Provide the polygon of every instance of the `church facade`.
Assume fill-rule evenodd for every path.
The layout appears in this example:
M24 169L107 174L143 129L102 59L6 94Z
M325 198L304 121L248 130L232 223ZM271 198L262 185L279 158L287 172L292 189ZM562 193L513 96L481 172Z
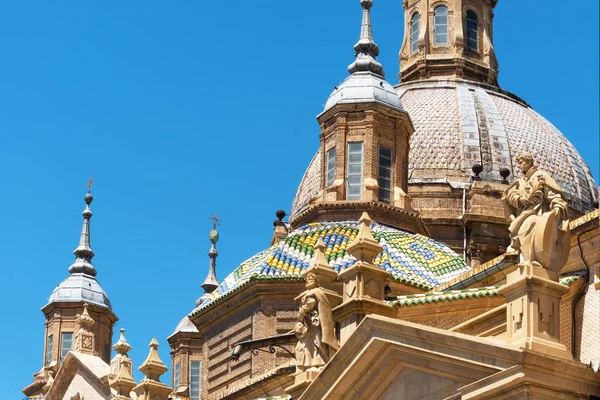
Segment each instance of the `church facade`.
M519 97L498 87L498 65L493 44L493 10L497 0L405 0L405 37L400 49L400 84L394 87L386 81L371 23L372 0L361 0L362 23L348 77L332 92L317 120L321 132L315 139L315 153L299 185L288 215L278 210L270 247L249 258L220 282L217 278L217 223L210 235L209 273L202 286L204 293L187 309L182 305L182 320L167 339L172 358L165 364L158 356L156 339L151 341L148 358L138 367L146 377L135 383L124 332L113 346L113 327L117 319L108 297L97 281L90 241L91 193L86 194L82 233L68 277L53 291L45 307L44 364L24 392L28 398L149 400L186 399L584 399L600 397L600 218L597 186L587 165L567 138ZM159 381L168 368L172 382Z

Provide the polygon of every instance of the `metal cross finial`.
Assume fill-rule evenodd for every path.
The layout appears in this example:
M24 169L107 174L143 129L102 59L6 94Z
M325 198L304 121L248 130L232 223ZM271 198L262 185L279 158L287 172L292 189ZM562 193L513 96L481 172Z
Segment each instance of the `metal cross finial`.
M91 193L91 188L94 182L92 175L92 171L90 171L90 178L86 186L87 186L88 190L88 193Z
M218 225L219 227L222 221L219 216L215 213L211 213L209 216L209 219L212 224L213 224L213 227L215 230Z

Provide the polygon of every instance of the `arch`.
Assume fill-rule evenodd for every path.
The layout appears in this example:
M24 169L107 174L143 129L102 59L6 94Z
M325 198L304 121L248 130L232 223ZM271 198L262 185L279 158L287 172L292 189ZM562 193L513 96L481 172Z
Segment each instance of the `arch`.
M448 30L448 8L443 5L439 5L434 10L434 45L445 45L449 44L448 37L449 37Z
M471 10L467 10L466 14L465 23L465 41L466 47L477 52L479 48L478 32L478 18L476 13Z
M411 53L413 53L417 52L418 48L418 41L419 31L420 27L419 20L420 17L418 12L415 12L412 17L411 19L410 28L410 49Z

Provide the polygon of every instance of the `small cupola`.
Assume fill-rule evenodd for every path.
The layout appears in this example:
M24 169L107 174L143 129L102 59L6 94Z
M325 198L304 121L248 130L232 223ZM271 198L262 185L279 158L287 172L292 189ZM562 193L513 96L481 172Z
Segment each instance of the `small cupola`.
M331 94L322 113L316 117L321 127L321 191L312 201L312 205L289 221L292 228L316 221L348 219L358 219L363 212L367 211L380 222L413 232L427 234L425 226L411 206L411 198L407 195L408 183L408 158L410 138L414 128L408 114L402 107L398 94L385 79L384 69L377 59L379 49L373 38L371 19L372 0L361 0L362 14L361 32L358 42L354 45L355 61L347 68L350 74Z

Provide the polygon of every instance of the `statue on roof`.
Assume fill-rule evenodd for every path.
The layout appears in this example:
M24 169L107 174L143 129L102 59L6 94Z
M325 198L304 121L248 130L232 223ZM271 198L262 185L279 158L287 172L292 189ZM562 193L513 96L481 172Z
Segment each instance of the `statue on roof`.
M313 272L308 272L305 277L307 290L300 296L300 306L296 325L294 331L299 340L295 350L297 372L303 372L312 368L319 368L324 366L339 347L337 339L335 335L331 304L328 299L324 290L320 287L319 276Z
M522 172L522 176L511 184L504 192L502 198L506 214L510 222L509 228L511 244L507 252L516 251L520 253L521 262L540 266L557 273L564 265L568 256L570 245L570 234L568 216L568 204L560 187L547 172L539 170L534 166L534 160L531 154L517 154L517 162Z

